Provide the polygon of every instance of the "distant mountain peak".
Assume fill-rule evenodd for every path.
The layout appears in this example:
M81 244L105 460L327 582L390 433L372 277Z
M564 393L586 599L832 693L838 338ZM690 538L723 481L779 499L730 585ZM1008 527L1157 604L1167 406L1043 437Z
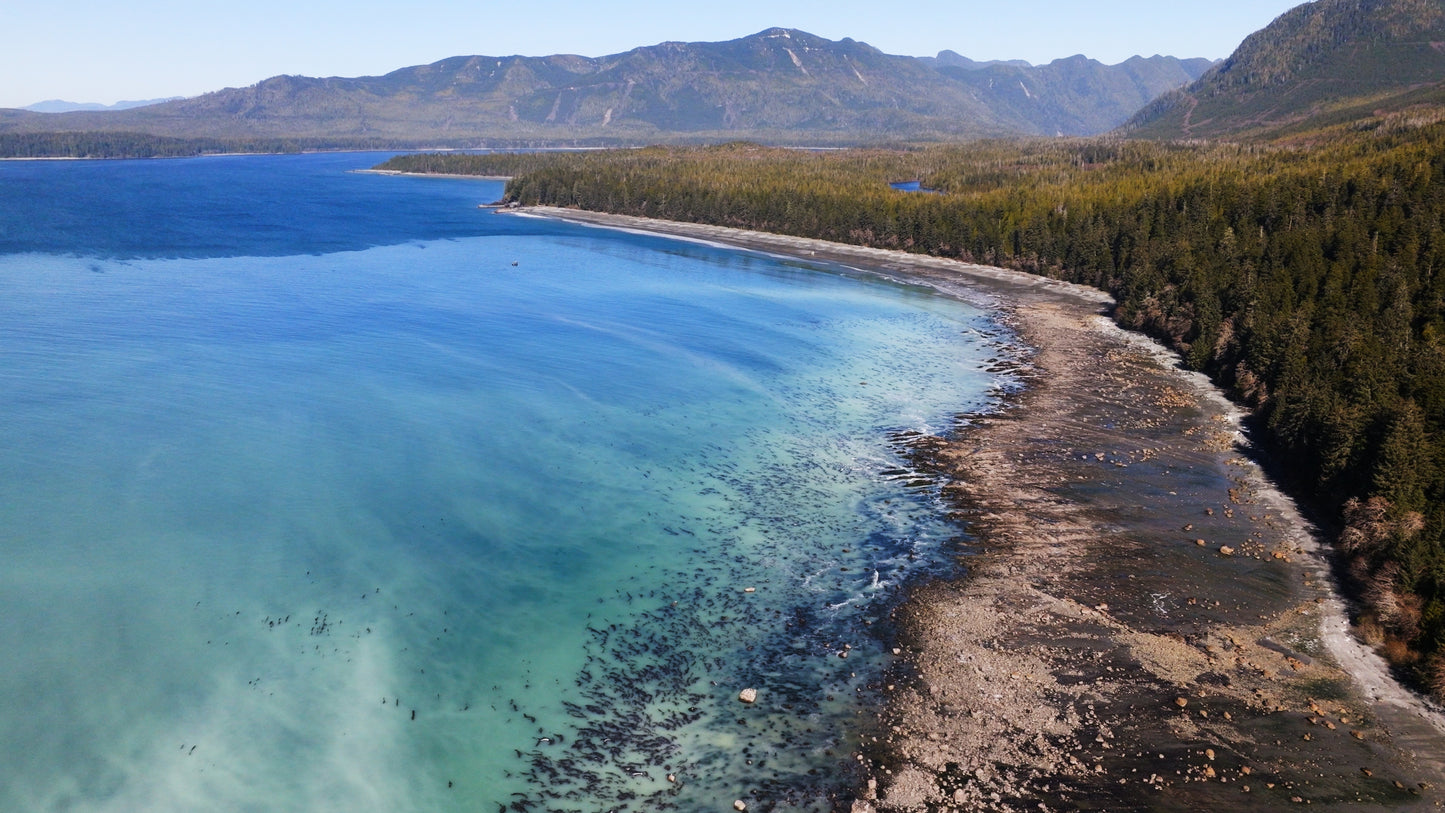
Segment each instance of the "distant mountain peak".
M942 50L934 57L922 57L923 61L942 66L969 69L980 69L998 65L1026 68L1035 67L1030 63L1023 60L1000 60L976 61L951 50Z

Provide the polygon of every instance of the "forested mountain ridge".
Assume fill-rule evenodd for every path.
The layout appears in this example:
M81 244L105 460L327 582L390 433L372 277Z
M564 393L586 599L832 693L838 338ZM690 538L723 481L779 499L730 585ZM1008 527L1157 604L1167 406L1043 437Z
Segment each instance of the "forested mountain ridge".
M1417 105L1445 106L1445 4L1437 0L1318 0L1290 10L1250 37L1229 57L1188 87L1162 96L1133 117L1122 131L1137 138L1218 138L1267 137L1358 119Z
M1072 136L1104 133L1119 125L1121 114L1126 117L1169 90L1183 86L1209 69L1213 63L1205 59L1178 60L1172 57L1135 57L1110 67L1078 54L1038 66L1022 66L1010 63L996 63L970 68L943 65L939 70L959 81L970 85L991 110L1029 122L1032 128L1026 135Z
M221 139L363 139L471 147L490 140L517 143L619 143L746 138L804 144L832 144L1017 135L1089 134L1116 127L1147 100L1198 77L1209 63L1168 57L1136 58L1112 67L1079 56L1036 67L1015 63L973 63L975 70L962 67L968 60L895 56L851 39L833 41L799 31L777 28L727 42L695 43L668 42L599 58L564 55L541 57L460 56L379 76L358 78L278 76L254 85L127 111L44 114L0 110L0 133L123 131L169 137Z
M506 192L511 200L723 225L926 253L1021 269L1100 287L1116 296L1118 322L1154 334L1254 409L1259 441L1339 546L1347 577L1361 602L1360 630L1396 664L1445 700L1445 120L1422 124L1414 115L1396 115L1326 133L1310 145L1167 144L1120 140L987 142L919 150L789 151L739 144L703 149L660 148L580 154L402 156L389 169L515 175ZM916 177L938 194L898 193L887 183Z

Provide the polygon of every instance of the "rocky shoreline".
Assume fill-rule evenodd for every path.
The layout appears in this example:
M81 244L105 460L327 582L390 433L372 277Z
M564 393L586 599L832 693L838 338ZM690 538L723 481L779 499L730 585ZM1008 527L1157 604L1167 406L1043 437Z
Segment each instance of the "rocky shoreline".
M935 288L1001 310L1032 352L1027 390L1002 414L971 417L955 435L916 442L914 461L945 478L944 493L977 545L964 579L921 586L896 611L900 660L871 742L856 756L867 777L852 811L1274 809L1293 804L1360 809L1433 809L1445 804L1445 717L1389 679L1382 663L1348 635L1328 571L1302 519L1244 454L1235 412L1200 378L1177 370L1157 346L1117 329L1103 315L1108 297L1079 286L946 260L731 229L557 209L535 209L523 213L701 240L849 266Z
M854 810L1122 810L1276 809L1292 804L1390 810L1435 808L1440 804L1442 731L1422 703L1413 709L1381 702L1361 687L1380 683L1380 673L1359 681L1339 666L1341 641L1329 642L1321 621L1341 609L1304 523L1240 450L1235 418L1227 405L1101 317L1065 303L1029 302L1011 311L1022 338L1035 349L1030 386L1014 406L1001 415L981 417L958 436L920 445L917 458L950 479L945 491L981 548L961 582L927 584L899 612L911 679L899 681L877 750L868 756L878 794Z

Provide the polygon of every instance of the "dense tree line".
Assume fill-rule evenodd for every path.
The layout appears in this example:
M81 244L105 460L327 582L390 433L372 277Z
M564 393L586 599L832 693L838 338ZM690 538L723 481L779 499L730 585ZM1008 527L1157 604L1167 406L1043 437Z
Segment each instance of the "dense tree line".
M0 133L0 158L46 158L50 157L83 158L181 157L225 151L220 143L212 140L198 140L164 137L132 132L51 132L47 133Z
M1260 438L1295 489L1336 532L1344 570L1362 598L1361 628L1394 662L1445 697L1445 272L1445 124L1395 119L1336 131L1307 144L1239 146L1173 145L1118 141L1058 141L836 152L791 151L744 145L525 156L469 156L468 171L512 175L506 194L512 200L734 226L920 252L1021 269L1104 288L1117 297L1116 321L1160 338L1254 409ZM886 182L915 178L939 194L897 193ZM443 161L432 171L459 171Z
M248 139L182 138L160 136L139 132L66 132L0 133L0 158L127 158L182 157L227 153L262 153L281 154L320 150L381 148L383 144L353 139L290 139L280 138Z
M268 137L246 138L172 137L143 132L111 131L0 132L0 158L152 158L244 153L282 154L330 151L384 151L454 149L538 150L559 148L557 140L501 139L460 139L444 142L434 139L416 141L387 137ZM578 141L562 146L573 150L594 145ZM466 154L446 154L451 158L461 158Z
M338 137L330 138L185 138L161 136L143 132L57 131L33 133L0 133L0 158L140 158L183 157L235 153L285 154L317 151L435 149L439 145L433 140L424 144L410 143L391 138ZM500 148L530 148L526 142L491 145ZM479 145L465 144L459 147L474 147Z
M562 153L528 150L516 152L441 153L433 152L413 153L395 156L377 167L384 170L415 173L474 175L486 175L511 177L552 166L556 159L571 153Z

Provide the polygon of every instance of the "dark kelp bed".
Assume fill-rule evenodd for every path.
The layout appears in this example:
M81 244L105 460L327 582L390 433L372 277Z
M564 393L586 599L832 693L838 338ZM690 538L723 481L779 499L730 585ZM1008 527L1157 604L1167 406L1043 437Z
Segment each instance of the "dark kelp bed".
M1031 350L1027 390L999 415L964 416L954 435L915 441L914 461L947 477L944 493L976 544L963 579L922 584L895 612L899 660L856 761L863 770L852 811L1075 809L1274 809L1291 804L1388 810L1436 808L1445 800L1445 725L1438 713L1388 679L1384 664L1344 633L1344 610L1304 521L1247 456L1236 413L1198 376L1182 372L1155 345L1117 329L1103 315L1108 299L1096 291L997 269L797 238L567 210L526 210L609 227L640 229L836 263L935 286L947 293L996 305ZM782 800L759 792L747 802L767 810Z

